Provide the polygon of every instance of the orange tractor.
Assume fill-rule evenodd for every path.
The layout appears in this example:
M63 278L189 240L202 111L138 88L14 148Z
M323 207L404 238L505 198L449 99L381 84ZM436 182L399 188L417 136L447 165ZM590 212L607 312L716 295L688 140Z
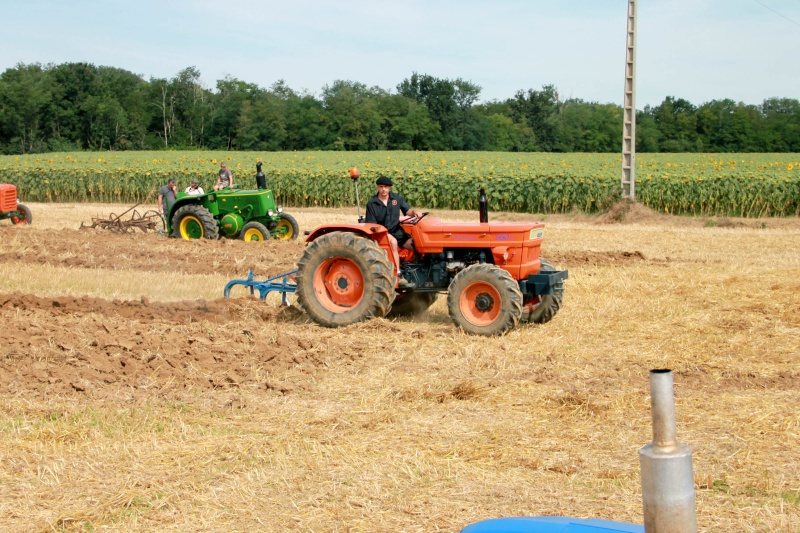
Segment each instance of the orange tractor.
M441 293L446 293L449 314L454 323L468 333L483 335L499 335L524 322L544 323L552 319L562 305L568 271L556 269L539 255L545 226L540 222L510 223L489 223L486 195L480 190L480 221L475 223L445 223L424 213L419 217L401 221L401 227L413 237L414 251L401 249L399 272L416 287L408 290L398 288L387 229L379 224L365 223L359 213L359 223L321 226L308 233L306 250L298 263L295 291L298 303L315 322L327 327L339 327L375 317L418 313L427 309ZM354 180L358 203L358 170L352 169L351 176Z
M19 225L32 223L32 215L30 209L26 206L18 202L17 195L17 190L15 186L10 184L0 184L0 220L5 219L11 219L12 223Z

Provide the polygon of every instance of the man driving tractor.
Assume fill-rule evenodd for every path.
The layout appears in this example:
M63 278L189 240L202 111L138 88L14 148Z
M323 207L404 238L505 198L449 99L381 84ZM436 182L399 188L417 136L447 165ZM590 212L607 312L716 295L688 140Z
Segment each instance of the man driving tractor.
M398 246L408 249L413 250L413 241L410 235L404 231L400 225L400 212L407 216L419 217L421 212L411 208L399 194L391 192L392 180L385 176L381 176L376 180L377 192L366 204L366 211L365 222L380 224L387 228L390 243L395 265L400 265ZM397 271L398 287L402 289L414 289L416 285L407 280Z

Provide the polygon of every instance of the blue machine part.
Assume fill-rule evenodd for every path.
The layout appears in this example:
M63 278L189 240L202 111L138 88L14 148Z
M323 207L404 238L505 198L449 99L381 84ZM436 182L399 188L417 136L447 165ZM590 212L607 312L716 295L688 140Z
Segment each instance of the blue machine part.
M581 519L566 517L515 517L507 518L489 519L466 526L460 533L611 533L615 532L622 533L644 533L644 526L635 524L597 519Z
M246 280L232 280L225 285L224 292L224 298L229 298L230 294L231 288L237 285L243 285L250 288L250 294L254 295L255 290L259 290L259 296L261 300L265 300L267 295L271 292L278 292L282 294L282 305L288 305L287 294L294 293L297 287L293 277L297 270L290 271L267 279L262 281L255 280L253 271L251 269ZM280 278L282 281L274 281Z

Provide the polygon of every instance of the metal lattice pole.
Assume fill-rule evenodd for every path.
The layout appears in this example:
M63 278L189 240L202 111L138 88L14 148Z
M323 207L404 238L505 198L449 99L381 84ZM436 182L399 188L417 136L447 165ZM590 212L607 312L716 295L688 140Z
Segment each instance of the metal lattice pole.
M628 0L626 47L625 84L623 126L622 157L622 171L621 184L623 196L632 200L635 200L635 164L636 124L635 91L635 55L636 5L636 0Z

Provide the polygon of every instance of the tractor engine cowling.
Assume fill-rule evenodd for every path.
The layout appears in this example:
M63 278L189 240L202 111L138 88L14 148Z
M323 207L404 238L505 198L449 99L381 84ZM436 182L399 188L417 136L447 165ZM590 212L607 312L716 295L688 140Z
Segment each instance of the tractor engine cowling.
M239 215L235 213L229 213L224 215L220 221L220 224L223 232L227 235L234 235L238 234L241 230L244 224L243 218Z

